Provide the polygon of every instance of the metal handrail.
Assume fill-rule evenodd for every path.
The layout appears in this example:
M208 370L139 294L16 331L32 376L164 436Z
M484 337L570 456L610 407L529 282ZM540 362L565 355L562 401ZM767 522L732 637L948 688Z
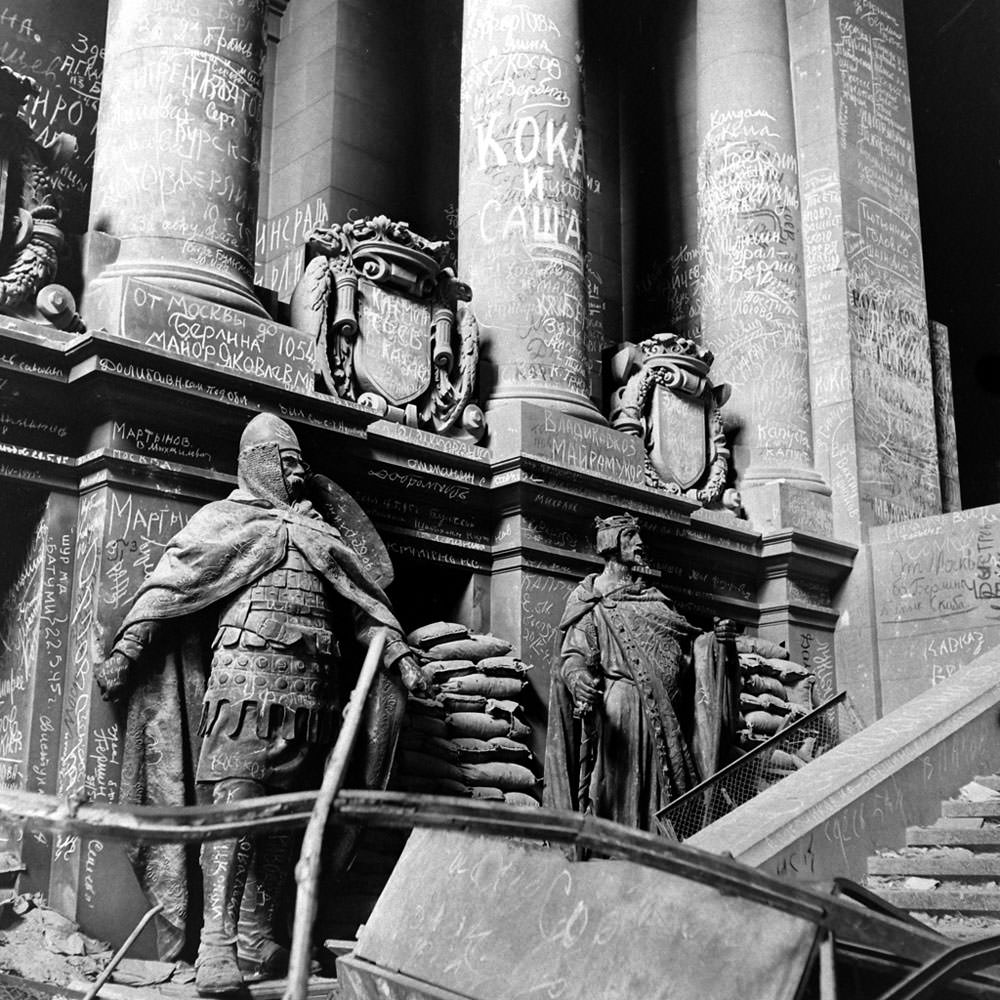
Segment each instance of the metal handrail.
M735 771L787 738L792 733L832 707L841 703L848 696L846 690L829 699L732 762L720 769L691 789L674 799L655 813L658 820L666 813L687 801L695 798L729 774Z

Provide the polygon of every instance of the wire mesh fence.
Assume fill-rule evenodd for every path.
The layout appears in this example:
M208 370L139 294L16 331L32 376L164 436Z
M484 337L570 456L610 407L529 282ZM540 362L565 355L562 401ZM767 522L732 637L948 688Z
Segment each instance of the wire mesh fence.
M658 815L661 831L672 839L685 840L788 775L804 767L858 729L846 705L846 693L842 692L796 720L771 737L757 741L750 738L744 740L745 754L666 806Z

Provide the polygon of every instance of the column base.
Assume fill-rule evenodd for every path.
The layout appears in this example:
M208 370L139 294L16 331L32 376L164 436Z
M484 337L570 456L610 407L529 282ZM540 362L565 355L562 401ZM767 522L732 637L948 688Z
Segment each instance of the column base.
M832 501L829 488L820 480L821 489L782 479L773 481L756 483L743 481L740 487L741 500L747 516L754 528L766 534L790 528L802 532L828 538L833 536L833 524Z
M530 388L532 389L501 390L490 397L484 408L488 416L507 407L518 406L522 403L531 403L547 409L555 410L592 423L607 425L607 419L591 401L567 390Z
M787 483L798 488L830 497L832 491L821 474L814 469L802 466L757 465L753 463L740 477L739 486L743 489L778 482Z
M100 231L90 231L85 238L84 272L87 278L87 295L91 295L103 284L134 278L157 286L165 292L186 295L229 308L260 318L267 318L268 314L247 283L226 272L147 255L129 256L129 242Z

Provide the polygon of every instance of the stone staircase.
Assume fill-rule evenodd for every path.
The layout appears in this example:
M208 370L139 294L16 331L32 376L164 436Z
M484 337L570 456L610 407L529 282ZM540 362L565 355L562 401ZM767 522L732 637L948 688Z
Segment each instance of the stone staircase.
M882 852L868 859L868 887L882 898L946 935L964 940L1000 934L1000 775L978 776L962 789L959 797L941 802L941 817L931 826L906 828L906 848Z

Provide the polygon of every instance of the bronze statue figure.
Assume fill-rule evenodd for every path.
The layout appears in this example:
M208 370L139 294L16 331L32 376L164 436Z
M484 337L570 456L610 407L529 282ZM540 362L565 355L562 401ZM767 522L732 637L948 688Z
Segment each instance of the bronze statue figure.
M40 317L35 298L56 276L60 255L66 247L55 190L58 171L76 154L76 139L65 133L57 133L47 145L42 146L19 111L27 99L38 94L38 87L31 78L15 72L7 64L0 63L0 203L0 312L33 318ZM74 306L54 309L56 318L75 313ZM41 304L41 315L51 318L45 308L46 296ZM56 286L61 296L72 298L62 286Z
M597 552L606 560L603 572L586 577L569 596L560 628L563 633L561 651L550 681L549 722L545 764L547 805L586 812L644 830L656 830L656 812L716 768L735 723L734 685L727 684L736 660L733 622L717 621L714 633L703 633L684 618L658 589L645 585L638 572L643 565L643 545L637 521L627 514L597 519Z
M407 689L426 692L427 677L405 643L384 591L332 522L333 483L309 473L293 430L278 418L263 413L249 422L240 440L237 489L224 500L203 506L167 545L160 561L141 589L96 677L106 699L119 698L135 675L136 691L131 700L123 775L124 796L136 801L162 801L183 794L178 776L190 766L200 801L218 803L319 786L325 755L338 730L339 639L347 629L364 644L380 626L389 628L378 722L369 740L375 759L369 780L385 782L405 695L387 672L394 669ZM208 842L201 847L204 911L195 983L202 995L241 989L244 975L280 975L288 953L276 940L273 911L291 872L288 837L269 836L252 843L249 838ZM182 858L166 853L154 856L147 852L138 858L140 877L152 897L167 904L166 952L179 950L186 919L186 892ZM207 685L202 672L208 654L198 632L207 625L211 630ZM190 765L181 758L184 744L194 751ZM199 718L191 711L202 690Z

